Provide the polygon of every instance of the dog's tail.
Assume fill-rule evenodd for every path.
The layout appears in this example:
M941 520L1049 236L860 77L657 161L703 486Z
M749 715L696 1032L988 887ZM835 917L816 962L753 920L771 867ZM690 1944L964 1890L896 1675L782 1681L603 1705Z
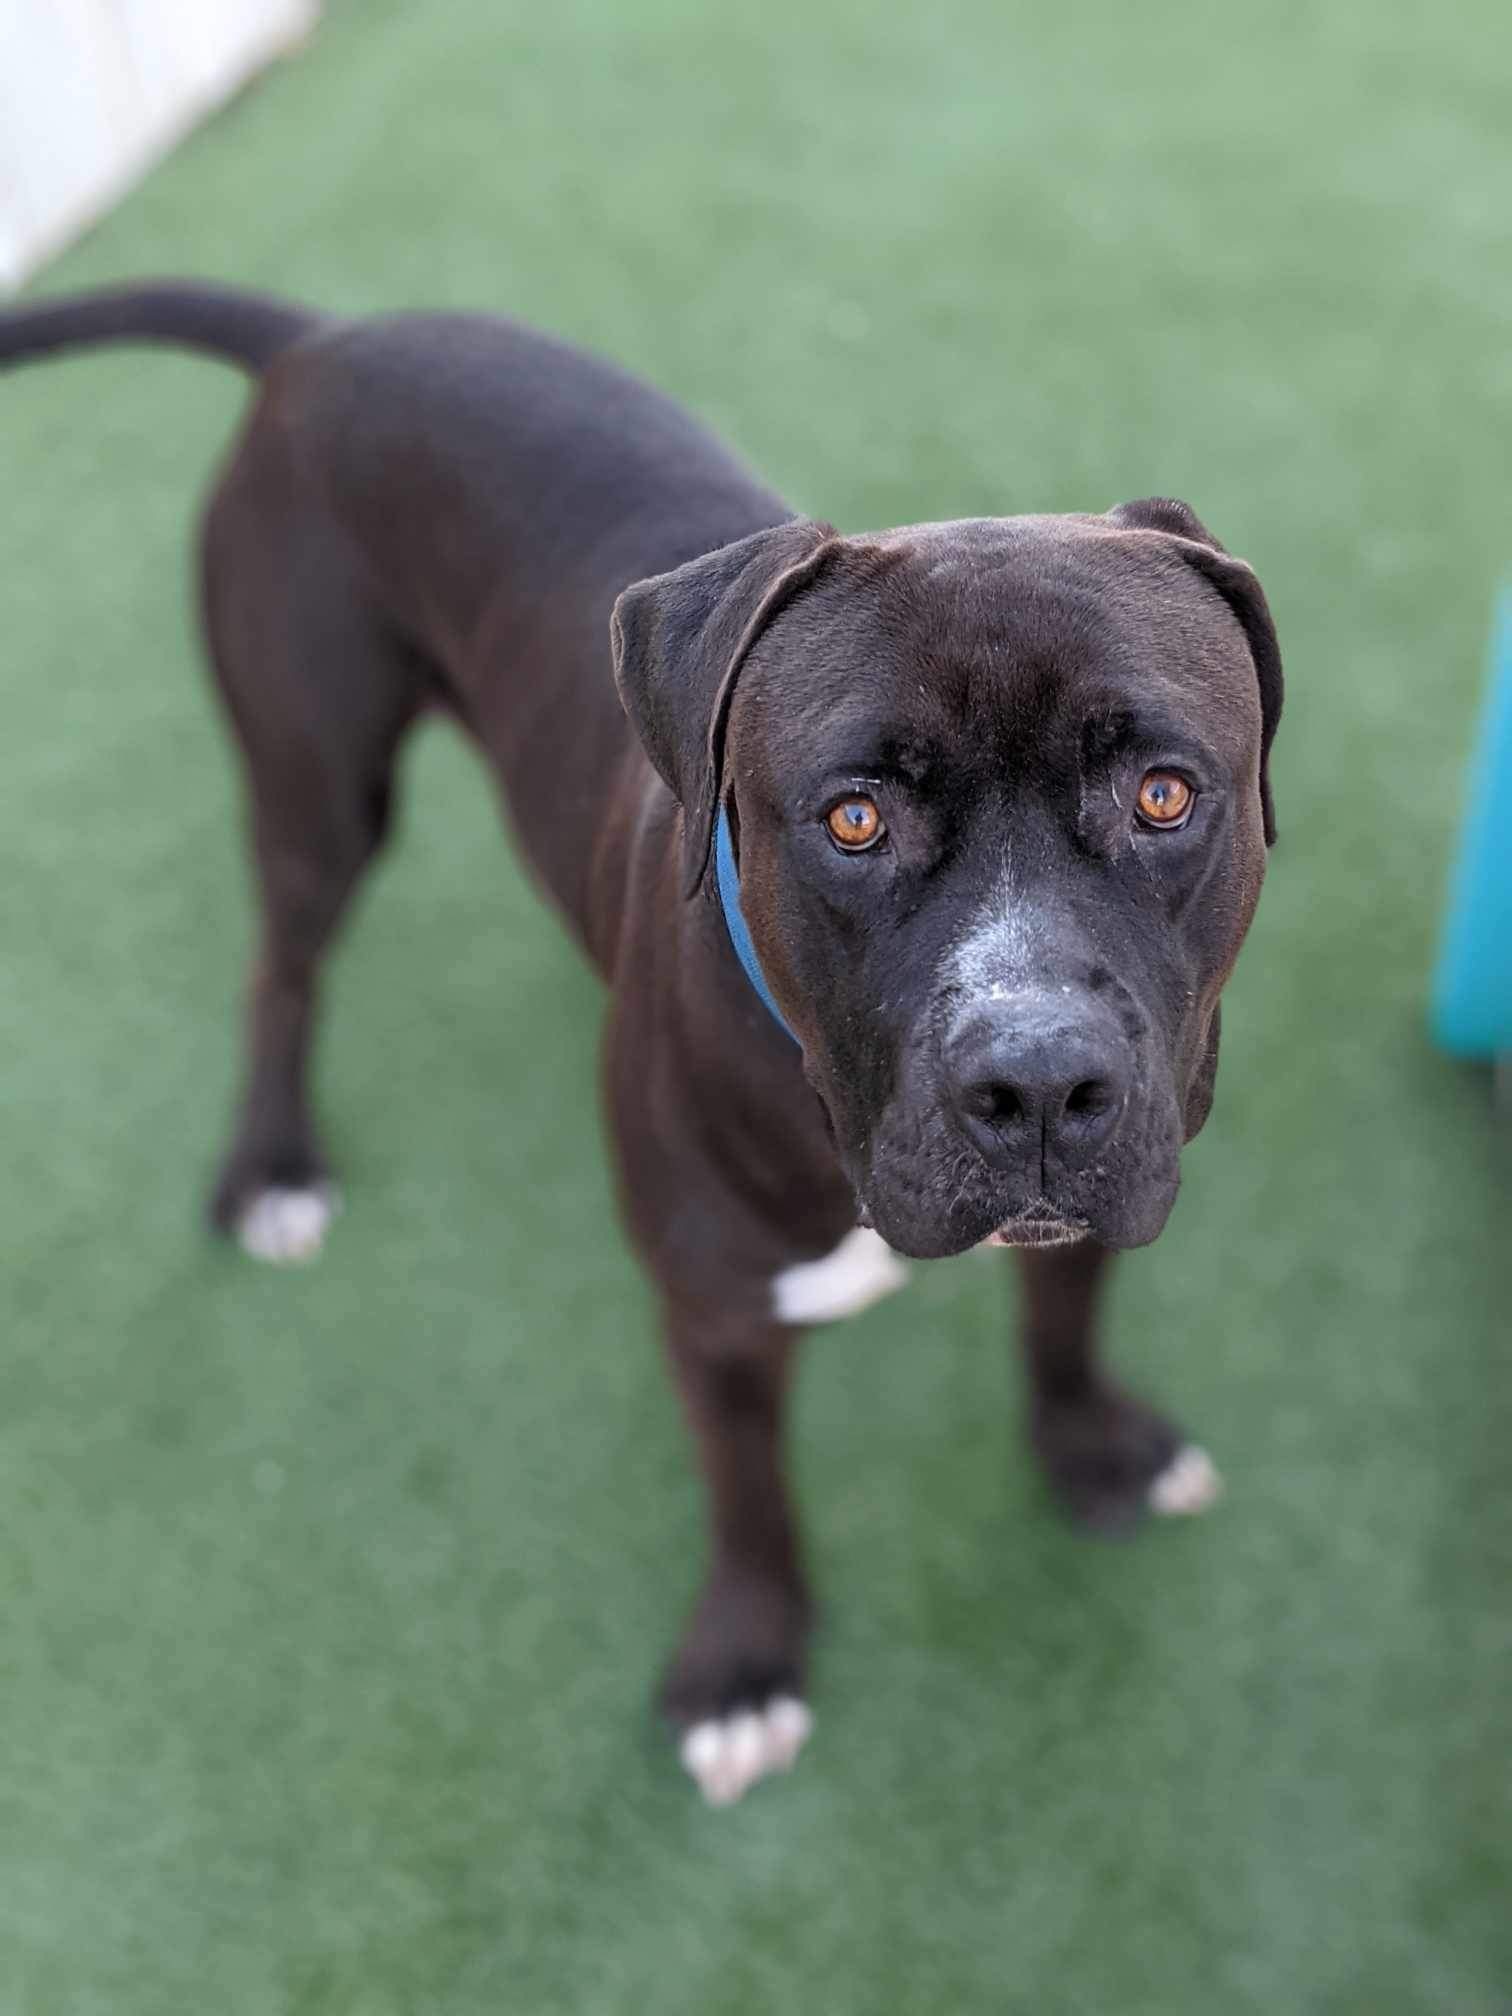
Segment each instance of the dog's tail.
M259 374L278 353L326 324L315 312L271 297L197 282L165 281L62 298L0 312L0 368L70 349L125 341L181 346L222 359Z

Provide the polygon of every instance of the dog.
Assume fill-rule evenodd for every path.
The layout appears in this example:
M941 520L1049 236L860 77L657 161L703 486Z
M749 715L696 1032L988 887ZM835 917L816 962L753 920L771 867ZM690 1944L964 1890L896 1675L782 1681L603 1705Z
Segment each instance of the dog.
M1077 1521L1100 1529L1205 1506L1218 1486L1208 1457L1101 1368L1094 1318L1111 1253L1155 1238L1177 1195L1180 1150L1207 1118L1217 1065L1221 994L1255 910L1274 828L1267 762L1282 703L1281 659L1262 587L1182 502L1152 497L1097 514L976 519L849 535L795 512L681 407L614 366L504 319L417 313L349 324L260 295L166 282L22 307L0 318L0 363L121 340L184 346L244 368L257 396L203 519L202 602L208 649L244 766L262 924L251 980L246 1089L211 1204L212 1221L266 1260L309 1258L327 1232L334 1189L307 1099L311 1028L322 958L388 826L396 755L418 718L439 710L461 725L492 767L523 857L608 988L605 1099L624 1223L659 1293L668 1355L706 1478L713 1555L706 1582L659 1692L685 1765L713 1804L792 1764L811 1727L803 1674L812 1607L780 1456L785 1401L803 1328L856 1312L900 1283L904 1262L996 1244L1018 1254L1032 1442L1054 1493Z

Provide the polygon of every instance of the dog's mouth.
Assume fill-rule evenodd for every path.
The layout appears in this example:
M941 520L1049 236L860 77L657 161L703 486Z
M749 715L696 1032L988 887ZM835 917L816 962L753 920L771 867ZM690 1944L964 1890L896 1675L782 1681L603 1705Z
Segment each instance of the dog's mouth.
M1006 1221L980 1242L983 1247L1010 1248L1040 1248L1060 1246L1074 1243L1087 1237L1090 1229L1086 1221L1070 1217L1054 1211L1033 1209Z
M957 1237L934 1246L929 1257L941 1257L971 1249L1003 1248L1040 1249L1070 1245L1091 1236L1092 1228L1089 1220L1044 1202L1029 1205L984 1235ZM871 1209L858 1196L858 1225L873 1229L876 1222ZM884 1235L892 1229L884 1223Z
M916 1171L909 1167L885 1184L854 1185L858 1225L874 1229L897 1251L916 1258L944 1258L985 1247L1039 1249L1068 1245L1092 1236L1105 1237L1101 1223L1078 1196L1057 1198L1041 1192L976 1195L962 1190L941 1210L926 1168L923 1182L908 1180Z

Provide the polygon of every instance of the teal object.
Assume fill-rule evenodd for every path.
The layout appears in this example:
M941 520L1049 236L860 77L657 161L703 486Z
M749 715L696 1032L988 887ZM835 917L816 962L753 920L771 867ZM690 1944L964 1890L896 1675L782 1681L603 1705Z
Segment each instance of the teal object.
M1512 589L1502 590L1492 634L1489 687L1476 752L1472 762L1460 853L1451 880L1448 912L1433 992L1432 1021L1435 1037L1447 1049L1462 1056L1487 1057L1512 1052Z
M796 1044L798 1039L779 1009L762 970L741 906L738 870L734 856L727 810L721 805L716 823L715 852L717 884L731 944L751 986L781 1029Z

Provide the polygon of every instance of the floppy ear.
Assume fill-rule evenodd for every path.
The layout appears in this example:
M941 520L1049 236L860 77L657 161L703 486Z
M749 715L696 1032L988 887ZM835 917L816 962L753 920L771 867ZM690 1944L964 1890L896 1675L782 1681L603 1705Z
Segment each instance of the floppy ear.
M610 623L616 683L623 705L655 767L683 807L684 893L695 894L707 867L722 784L725 729L738 676L748 652L777 613L820 572L836 548L837 534L826 524L799 519L765 530L625 589L615 604Z
M1283 680L1279 647L1266 599L1256 576L1246 563L1228 554L1187 505L1176 499L1151 498L1120 505L1105 515L1116 525L1171 534L1188 563L1206 578L1228 604L1245 633L1257 674L1262 722L1260 785L1266 844L1275 841L1275 822L1268 767L1270 750L1282 708Z

